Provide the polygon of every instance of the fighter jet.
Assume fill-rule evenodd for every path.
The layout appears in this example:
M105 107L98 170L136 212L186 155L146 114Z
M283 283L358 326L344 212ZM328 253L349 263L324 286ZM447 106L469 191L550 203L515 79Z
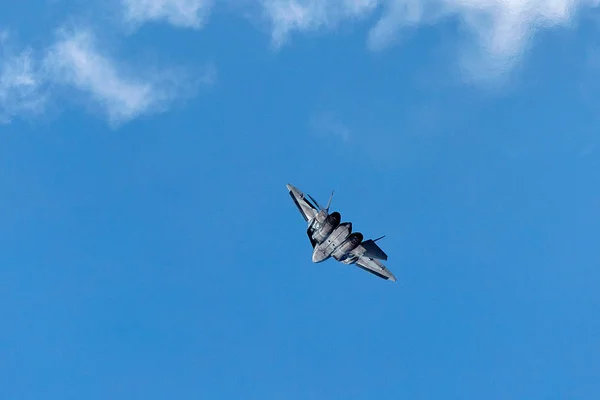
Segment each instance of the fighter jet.
M352 232L352 222L341 222L341 216L339 212L329 213L333 191L325 208L321 207L313 197L307 194L308 198L299 189L288 183L287 188L292 199L307 223L307 234L313 248L312 261L317 264L332 257L343 264L353 264L381 278L395 282L396 278L379 260L387 260L387 256L375 242L383 238L363 240L363 234L359 232Z

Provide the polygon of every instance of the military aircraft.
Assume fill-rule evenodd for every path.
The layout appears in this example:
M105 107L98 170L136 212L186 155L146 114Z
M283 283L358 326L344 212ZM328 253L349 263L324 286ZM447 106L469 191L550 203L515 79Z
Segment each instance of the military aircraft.
M381 278L395 282L397 278L378 260L387 260L387 256L375 242L383 237L373 240L371 239L364 241L361 232L352 232L352 222L341 222L341 216L339 212L329 213L333 192L332 192L326 207L321 207L315 199L308 194L306 199L305 194L291 184L286 184L287 188L292 199L304 218L308 225L307 234L313 249L312 262L319 263L332 257L336 260L345 264L353 264Z

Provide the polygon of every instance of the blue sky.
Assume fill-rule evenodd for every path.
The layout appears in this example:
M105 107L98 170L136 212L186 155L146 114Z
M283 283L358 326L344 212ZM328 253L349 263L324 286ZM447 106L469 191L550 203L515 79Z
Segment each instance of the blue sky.
M598 115L600 56L596 1L405 0L305 1L114 0L101 2L31 0L4 4L0 19L0 182L5 190L0 198L0 399L481 399L597 399L600 395L600 224L600 119ZM357 268L334 263L312 264L305 223L286 192L288 182L324 202L334 188L333 208L367 237L387 236L381 242L398 283L385 282Z

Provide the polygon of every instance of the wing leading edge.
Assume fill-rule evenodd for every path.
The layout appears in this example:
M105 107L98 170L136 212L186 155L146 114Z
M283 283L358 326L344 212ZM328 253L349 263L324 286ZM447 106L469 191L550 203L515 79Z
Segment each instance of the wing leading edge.
M310 202L309 199L305 198L304 193L295 187L290 184L286 184L287 188L292 199L302 215L307 222L312 219L316 216L318 212L317 207Z
M384 279L396 282L395 276L380 262L378 260L366 257L361 257L356 261L356 265L360 268L377 276Z

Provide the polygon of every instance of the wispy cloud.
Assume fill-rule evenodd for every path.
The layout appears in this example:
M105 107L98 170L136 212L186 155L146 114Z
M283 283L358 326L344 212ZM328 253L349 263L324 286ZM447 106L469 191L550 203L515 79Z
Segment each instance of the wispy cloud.
M520 58L536 31L553 27L569 27L582 10L598 7L600 0L241 0L235 2L228 0L224 3L248 6L259 11L270 23L272 44L277 47L283 46L293 33L310 32L334 29L344 23L360 22L371 24L366 40L367 47L373 51L381 51L399 41L405 29L426 26L451 18L468 31L474 45L463 49L461 64L470 76L497 74L509 70ZM113 124L123 122L144 114L162 111L175 99L189 94L197 84L209 84L215 81L216 73L213 66L193 78L183 70L152 71L134 64L101 48L95 36L88 30L63 31L49 48L38 51L28 48L16 51L8 44L8 35L0 32L0 121L7 122L19 115L41 113L51 97L59 96L55 88L66 87L84 94L95 104L100 106ZM123 17L129 24L138 25L153 21L163 21L175 26L198 29L205 24L216 0L117 0L122 7Z
M334 29L344 23L358 21L371 23L366 40L367 47L373 51L381 51L400 41L405 30L411 28L426 27L447 19L454 19L462 30L471 33L471 44L461 49L461 65L466 73L473 78L480 76L496 76L509 71L520 59L538 29L569 26L580 11L599 6L600 0L236 0L228 0L223 3L243 5L254 9L258 8L270 25L272 45L276 48L283 46L294 33L325 31ZM215 0L120 0L124 6L126 20L134 24L162 20L178 27L200 28L206 21Z
M36 114L42 112L45 104L46 97L42 89L43 82L41 77L35 64L31 49L25 49L18 52L14 53L9 43L9 34L3 31L0 35L0 123L5 123L10 122L16 115L31 114Z
M382 11L368 35L367 44L371 50L382 50L398 40L404 29L433 23L444 18L454 18L471 32L477 44L477 51L464 53L467 66L473 66L475 61L484 61L501 70L509 69L518 59L535 32L542 27L567 26L571 23L575 14L583 8L597 7L600 0L353 0L262 0L262 5L272 25L272 39L275 45L282 45L292 31L312 31L320 29L332 29L345 20L354 20L373 16L377 12Z
M324 28L331 28L346 19L360 18L371 13L377 6L380 0L261 0L265 15L272 23L272 42L278 48L286 41L289 34L293 31L313 31Z
M336 138L345 142L349 141L350 135L350 129L340 121L340 119L330 112L322 112L313 115L309 122L311 130L316 134L320 136L327 136Z
M69 86L90 96L92 100L101 105L106 112L111 123L121 123L148 112L161 110L163 106L175 97L177 82L170 77L161 75L141 77L139 71L133 72L133 68L127 66L106 54L99 49L94 37L89 31L62 32L59 40L47 51L44 61L44 65L50 76L55 82Z
M183 68L164 70L154 70L147 66L143 68L119 59L100 47L96 38L91 31L84 29L70 31L60 30L54 43L44 50L36 52L29 48L16 52L12 51L6 34L0 35L0 122L6 123L18 116L35 113L39 114L43 112L50 98L56 103L86 99L86 103L102 110L111 125L117 125L142 115L164 111L173 101L193 95L199 84L208 85L213 84L217 77L214 65L210 65L203 71L196 71L193 75Z
M213 4L213 0L121 0L125 9L125 20L136 25L151 21L158 21L163 20L173 25L188 28L199 28L204 24L206 19Z

